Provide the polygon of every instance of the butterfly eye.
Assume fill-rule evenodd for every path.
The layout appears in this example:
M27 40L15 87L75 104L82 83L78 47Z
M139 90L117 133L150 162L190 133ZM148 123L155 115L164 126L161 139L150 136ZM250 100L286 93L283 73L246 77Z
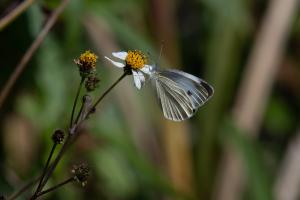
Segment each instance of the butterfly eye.
M188 89L187 94L190 96L192 96L192 92L189 90Z

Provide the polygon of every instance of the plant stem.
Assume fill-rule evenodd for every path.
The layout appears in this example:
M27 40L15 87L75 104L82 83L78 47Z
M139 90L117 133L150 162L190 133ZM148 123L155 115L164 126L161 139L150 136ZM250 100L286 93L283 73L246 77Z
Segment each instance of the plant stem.
M89 112L89 114L91 113L102 100L117 84L127 75L128 75L128 72L124 72L109 88L101 95L91 108Z
M76 106L78 101L78 99L83 83L85 79L86 78L82 77L81 81L77 90L76 96L74 102L73 106L72 111L70 122L70 123L69 127L71 128L73 124L73 120Z
M77 134L78 128L81 124L95 108L108 93L129 73L127 72L125 72L103 93L91 108L88 112L84 119L83 119L77 124L73 124L71 128L69 129L69 133L63 145L52 164L50 166L47 173L46 174L44 179L41 184L40 189L38 192L39 195L39 193L43 188L46 184L48 180L51 176L60 160L71 143L72 142L77 138ZM37 198L33 195L31 199L35 199Z
M25 68L35 52L42 43L52 27L55 23L58 17L63 11L69 2L69 0L63 0L60 5L56 8L43 28L35 40L26 52L20 61L4 86L0 93L0 108L2 107L4 102L15 83Z
M34 3L34 0L26 0L21 3L13 10L5 16L0 20L0 31L9 24L16 18L21 14L33 3Z
M78 127L77 125L79 121L80 121L84 120L86 115L89 113L89 109L91 108L92 104L92 99L89 95L85 95L83 98L81 107L79 112L78 113L78 114L74 123L75 124L76 124L75 128Z
M76 123L75 125L76 127L75 126L76 130L86 118L87 119L90 114L93 113L96 108L96 107L102 100L116 85L127 75L128 75L130 74L126 71L106 90L91 107L85 116L81 121Z
M57 185L52 187L37 194L37 197L39 197L45 194L55 190L58 188L63 186L73 181L74 181L74 177L72 177L66 180L61 183L60 183Z
M54 143L51 150L47 160L46 164L44 168L43 173L41 177L37 188L34 194L35 197L40 189L41 185L41 184L47 171L49 164L53 155L54 151L57 146L57 145L58 144Z
M10 200L14 200L27 190L36 183L38 182L38 179L39 181L41 177L38 177L30 181L26 184L17 192L7 199Z
M68 135L63 145L55 159L48 169L48 170L43 181L42 182L40 188L38 192L40 192L46 184L48 180L52 174L58 163L62 157L68 146L69 145L72 138L71 139L71 134L68 134Z

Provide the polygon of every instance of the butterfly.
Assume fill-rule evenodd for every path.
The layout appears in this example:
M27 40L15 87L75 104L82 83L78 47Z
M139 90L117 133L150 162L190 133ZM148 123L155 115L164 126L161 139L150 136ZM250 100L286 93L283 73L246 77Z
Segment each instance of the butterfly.
M193 116L201 106L205 104L212 96L214 92L213 87L203 80L195 76L185 72L179 70L169 69L165 70L154 68L150 75L150 79L153 87L156 91L157 97L165 118L175 121L182 121L187 119Z
M193 75L179 70L169 69L161 69L155 66L146 64L145 56L142 52L134 50L136 51L120 52L113 52L112 55L126 62L123 63L114 61L107 57L104 57L117 67L131 70L135 86L140 90L146 81L144 74L148 75L153 87L156 91L157 97L165 118L174 121L182 121L188 119L194 115L200 107L206 103L214 94L214 90L212 86L205 81Z

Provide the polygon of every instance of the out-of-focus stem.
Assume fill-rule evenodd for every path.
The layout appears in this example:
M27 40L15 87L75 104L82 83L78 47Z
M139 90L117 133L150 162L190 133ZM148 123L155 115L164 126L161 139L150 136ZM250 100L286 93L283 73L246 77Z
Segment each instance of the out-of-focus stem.
M300 187L300 132L300 128L297 133L295 138L293 138L288 146L288 147L282 162L277 179L275 182L274 193L274 198L277 200L295 200L299 199L300 195L299 189Z
M20 61L4 86L0 93L0 110L2 106L10 91L21 74L34 54L45 38L55 23L58 17L63 11L69 2L69 0L63 0L59 6L55 9L47 22L44 27L39 34L32 44L26 52Z
M236 103L233 110L233 114L237 127L241 129L251 137L256 137L262 120L263 112L272 88L271 88L274 81L283 52L284 45L287 39L290 26L295 14L298 2L297 0L288 0L284 1L280 0L272 0L268 8L259 33L256 40L252 51L239 89ZM237 152L231 145L224 149L226 149L225 155L221 164L220 180L217 180L218 185L217 186L216 199L229 200L236 200L241 199L244 183L244 173L241 161Z
M162 124L162 141L165 149L166 165L166 170L175 188L182 192L184 192L191 197L195 194L194 189L193 168L191 154L191 147L189 141L189 130L186 122L176 123L166 120L164 120ZM178 28L176 17L177 17L176 12L178 8L176 1L168 0L151 0L153 25L160 46L162 41L164 42L164 51L162 53L167 60L170 61L173 66L180 66L181 59L179 51Z
M38 178L36 178L32 180L26 184L17 192L8 198L8 200L15 200L17 198L26 191L28 190L41 179L40 178L39 176Z
M5 16L0 20L0 31L4 28L9 24L16 18L26 10L30 5L34 3L34 0L26 0L21 3L13 10Z

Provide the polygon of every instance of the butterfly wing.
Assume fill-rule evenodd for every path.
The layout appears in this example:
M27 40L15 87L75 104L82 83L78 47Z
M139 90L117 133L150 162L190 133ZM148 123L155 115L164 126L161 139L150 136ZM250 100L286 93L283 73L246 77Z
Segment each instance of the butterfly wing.
M186 93L190 98L193 103L195 109L197 109L205 103L210 99L214 92L213 87L203 80L197 77L179 70L164 70L160 72L161 77L162 76L167 77L173 81L186 92Z
M189 118L194 115L198 108L204 104L213 94L213 88L207 83L201 79L190 74L181 71L175 70L161 70L156 72L154 76L152 76L157 91L157 95L163 112L166 118L175 121L181 121Z

